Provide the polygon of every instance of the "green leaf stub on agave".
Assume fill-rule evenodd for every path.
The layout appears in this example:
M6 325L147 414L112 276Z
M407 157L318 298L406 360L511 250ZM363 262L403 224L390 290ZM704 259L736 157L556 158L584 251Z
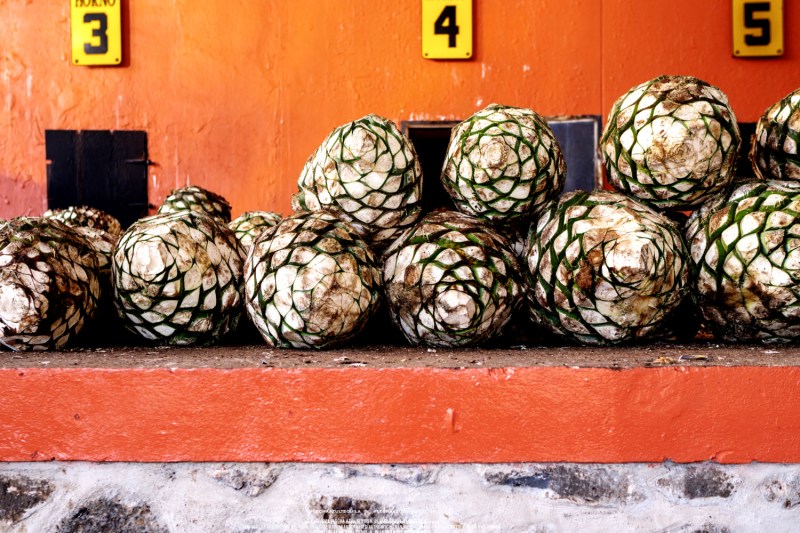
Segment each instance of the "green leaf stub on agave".
M705 204L689 218L686 231L696 278L694 296L708 324L717 335L728 341L743 341L784 342L800 338L800 181L760 181L741 185L729 195L720 195Z
M677 308L688 294L689 286L688 256L681 233L673 222L640 202L613 191L577 192L564 196L559 203L544 213L530 237L528 249L529 301L534 321L547 327L554 332L586 344L599 345L617 344L645 338L658 332L662 322Z
M488 340L506 324L521 298L523 285L518 262L508 242L479 219L462 213L448 211L429 214L392 244L386 252L383 270L383 283L392 318L410 343L433 346L448 347L473 345Z
M123 234L114 252L112 267L115 303L119 314L128 329L147 339L176 345L209 344L218 340L236 327L243 310L241 288L244 251L231 230L227 226L204 214L192 211L181 211L147 217L136 222Z
M379 273L371 250L356 234L352 227L328 212L307 212L285 218L275 226L263 232L252 245L245 264L245 289L247 313L269 346L299 348L326 348L341 344L357 335L375 311L379 302Z
M558 197L563 189L566 177L566 164L559 145L552 131L544 119L529 109L492 104L455 127L452 133L442 173L442 183L454 201L459 211L497 223L529 218L541 210L546 203Z
M609 181L617 190L634 196L659 209L680 209L700 205L704 200L728 187L734 177L737 152L741 139L736 118L723 91L701 80L686 76L661 76L633 88L614 102L600 141L600 149Z

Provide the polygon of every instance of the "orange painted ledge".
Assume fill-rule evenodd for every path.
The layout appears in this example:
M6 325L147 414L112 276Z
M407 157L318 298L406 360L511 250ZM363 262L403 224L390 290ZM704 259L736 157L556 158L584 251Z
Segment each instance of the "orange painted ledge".
M166 462L181 461L300 461L384 463L469 462L687 462L713 460L723 463L764 462L800 462L800 367L743 367L597 369L593 368L531 367L487 369L406 368L210 369L62 369L0 369L0 461L61 460Z

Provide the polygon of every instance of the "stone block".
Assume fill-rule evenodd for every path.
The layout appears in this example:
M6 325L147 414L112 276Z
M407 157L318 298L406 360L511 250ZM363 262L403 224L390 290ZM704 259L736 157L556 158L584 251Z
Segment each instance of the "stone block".
M62 521L57 528L56 533L101 533L116 532L139 533L168 533L167 529L158 522L147 503L142 503L130 506L111 499L100 498L82 503L76 511Z
M210 477L225 486L241 492L250 497L256 497L260 495L275 482L279 475L281 467L267 464L259 464L231 465L223 464L215 468L210 469L206 472Z
M23 476L0 476L0 523L5 521L13 523L17 522L32 508L46 500L53 491L53 486L47 480L38 480Z
M564 499L580 503L597 504L623 504L642 498L635 492L632 477L622 469L613 466L585 465L528 465L508 470L499 470L486 472L484 478L489 484L514 488L545 489L551 492L553 498Z

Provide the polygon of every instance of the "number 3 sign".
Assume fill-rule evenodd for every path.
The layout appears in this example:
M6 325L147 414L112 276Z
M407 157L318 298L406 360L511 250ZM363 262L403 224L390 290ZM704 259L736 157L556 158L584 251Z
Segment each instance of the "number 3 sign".
M472 0L422 0L422 56L429 59L469 59L472 55Z
M733 54L738 57L778 56L783 54L783 0L733 0Z
M117 65L121 63L122 56L121 35L121 0L70 0L72 55L72 62L76 65Z

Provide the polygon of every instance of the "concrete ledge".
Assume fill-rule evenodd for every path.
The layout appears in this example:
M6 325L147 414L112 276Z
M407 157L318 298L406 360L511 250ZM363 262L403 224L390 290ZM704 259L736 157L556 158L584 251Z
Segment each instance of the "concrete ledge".
M190 347L107 346L66 351L0 353L0 368L287 368L455 368L578 367L608 368L615 369L672 366L702 367L717 366L800 366L800 346L735 345L703 342L686 344L650 343L644 345L623 347L551 346L519 346L476 349L438 349L391 345L374 345L326 350L301 350L270 348L264 345L230 345L198 348Z
M486 368L476 363L489 352L471 350L458 353L476 362L465 368L358 366L333 362L337 357L359 362L375 350L326 355L337 368L318 366L267 367L263 364L233 368L183 368L179 365L111 368L104 367L54 368L42 363L63 355L50 353L25 356L40 359L39 367L0 368L0 461L82 460L93 461L170 462L182 461L404 463L584 462L593 463L717 461L721 463L772 462L800 462L800 367L795 353L783 354L782 366L723 366L699 359L701 366L675 365L681 355L697 357L701 347L659 347L656 366L628 365L612 368L572 366L568 357L558 366L503 366ZM80 364L81 353L62 354ZM431 355L424 349L415 351L420 359ZM606 351L624 359L625 350ZM165 357L175 360L177 352L170 350ZM5 359L6 367L22 360Z

